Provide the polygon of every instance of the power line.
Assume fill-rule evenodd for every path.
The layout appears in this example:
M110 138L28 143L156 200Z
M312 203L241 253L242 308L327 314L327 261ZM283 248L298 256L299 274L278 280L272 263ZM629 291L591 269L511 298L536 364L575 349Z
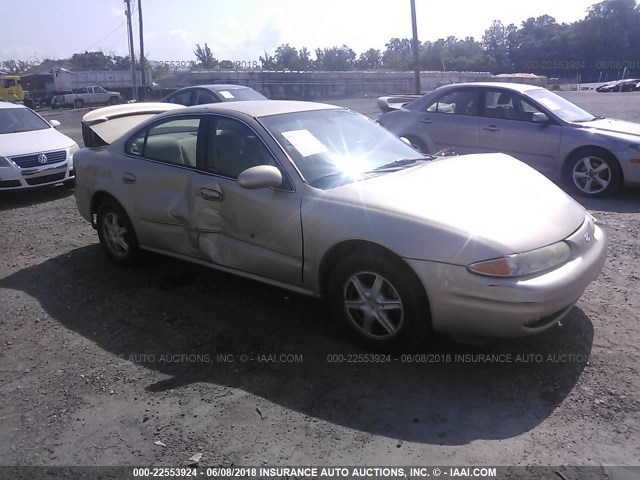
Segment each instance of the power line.
M89 47L84 50L88 51L93 48L99 44L114 33L121 28L126 24L126 20L125 20L121 23L114 29L106 35L96 42Z

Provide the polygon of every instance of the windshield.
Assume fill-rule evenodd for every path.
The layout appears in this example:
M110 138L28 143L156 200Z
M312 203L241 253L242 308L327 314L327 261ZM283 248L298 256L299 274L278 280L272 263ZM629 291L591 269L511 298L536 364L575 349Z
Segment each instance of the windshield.
M526 94L541 104L564 121L569 122L584 122L594 120L596 117L588 112L560 96L544 89L527 90Z
M332 109L284 114L261 118L261 121L288 153L305 179L310 185L320 188L330 188L361 178L366 174L380 174L393 168L395 161L398 169L412 159L425 160L418 152L389 132L361 115L342 109Z
M22 132L45 129L51 127L48 123L32 111L26 108L2 108L0 111L0 134L4 134Z
M263 100L267 100L267 98L258 92L250 88L237 88L239 89L218 90L218 94L223 98L225 102L232 101L246 101Z

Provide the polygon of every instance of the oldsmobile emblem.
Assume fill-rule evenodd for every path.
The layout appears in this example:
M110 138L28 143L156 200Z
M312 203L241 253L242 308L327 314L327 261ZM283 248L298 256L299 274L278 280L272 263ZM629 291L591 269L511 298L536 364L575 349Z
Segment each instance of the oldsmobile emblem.
M47 156L45 154L42 154L38 155L37 159L40 164L46 164L48 160Z
M584 234L584 238L586 242L590 242L591 241L591 237L589 233L590 232L588 232Z

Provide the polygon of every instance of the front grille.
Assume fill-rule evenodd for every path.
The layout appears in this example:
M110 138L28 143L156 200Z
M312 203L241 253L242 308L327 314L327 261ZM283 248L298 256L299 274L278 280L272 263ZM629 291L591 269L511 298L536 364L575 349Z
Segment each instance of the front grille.
M20 181L16 180L6 180L4 181L0 181L0 188L5 188L20 187L21 185Z
M43 176L32 178L27 178L26 180L28 184L33 186L36 185L40 185L46 183L63 180L65 176L65 172L55 174Z
M11 160L17 164L21 168L29 168L58 163L66 160L67 156L66 151L62 150L63 151L58 151L42 153L38 153L29 155L21 156L11 157ZM41 164L38 160L39 155L43 154L47 156L47 161Z

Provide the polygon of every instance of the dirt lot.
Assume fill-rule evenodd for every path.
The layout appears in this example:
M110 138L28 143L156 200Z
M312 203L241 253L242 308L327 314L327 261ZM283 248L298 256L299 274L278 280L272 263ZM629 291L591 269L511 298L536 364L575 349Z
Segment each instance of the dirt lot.
M364 353L341 338L321 302L196 266L151 255L141 267L129 270L115 267L102 255L95 232L77 214L72 189L54 188L0 197L0 465L179 465L198 452L204 465L398 465L419 464L560 465L638 465L640 461L640 262L640 190L627 189L609 200L580 201L594 214L611 239L605 268L561 325L539 336L469 347L436 335L412 352L422 354L411 362L400 356L387 363L348 363L350 353ZM568 97L594 112L640 121L640 94L567 93ZM63 122L62 131L78 139L80 111L55 114ZM341 102L367 114L376 112L374 99Z

